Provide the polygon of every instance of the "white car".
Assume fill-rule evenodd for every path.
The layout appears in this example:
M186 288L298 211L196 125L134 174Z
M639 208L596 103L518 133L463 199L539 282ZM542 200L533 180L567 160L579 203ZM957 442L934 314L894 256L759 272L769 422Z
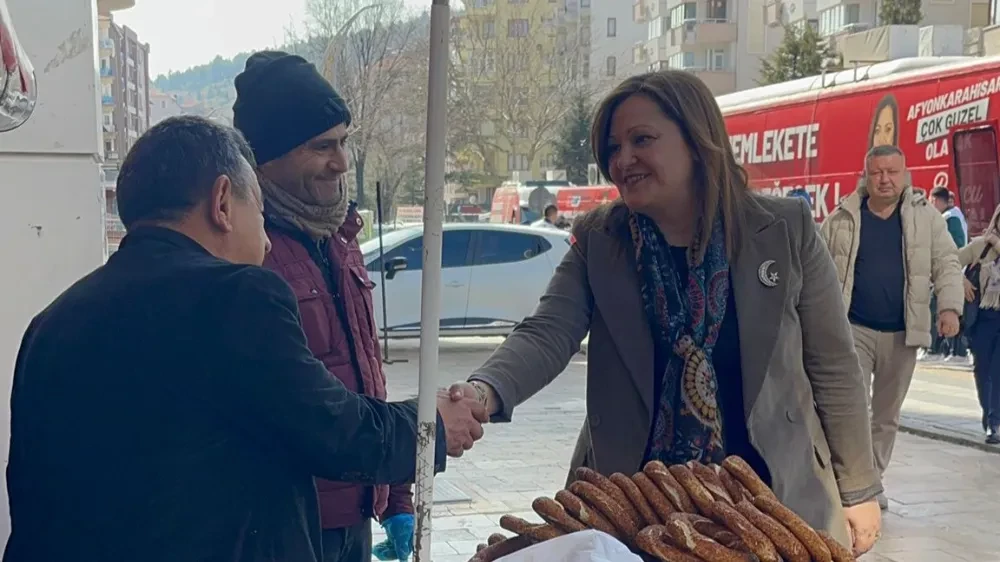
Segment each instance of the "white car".
M442 291L440 332L442 336L486 336L507 335L525 317L532 313L558 265L570 246L569 234L564 231L506 224L472 223L446 223L444 227L442 246ZM379 242L377 235L360 246L369 276L375 284L373 295L376 322L381 334L383 327L383 290L387 289L385 307L388 312L385 324L389 338L420 337L421 290L423 254L422 225L392 231L383 235L384 258L379 260ZM380 268L385 263L383 283Z

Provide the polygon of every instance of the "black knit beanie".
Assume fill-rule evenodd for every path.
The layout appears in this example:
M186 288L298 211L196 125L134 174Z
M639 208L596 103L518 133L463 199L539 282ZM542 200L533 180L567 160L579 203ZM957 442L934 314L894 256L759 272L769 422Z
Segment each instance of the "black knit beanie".
M351 115L345 102L313 65L301 57L278 51L263 51L254 54L247 60L244 71L235 78L237 97L233 107L234 126L240 130L251 146L258 165L281 157L310 139L340 124L351 125Z

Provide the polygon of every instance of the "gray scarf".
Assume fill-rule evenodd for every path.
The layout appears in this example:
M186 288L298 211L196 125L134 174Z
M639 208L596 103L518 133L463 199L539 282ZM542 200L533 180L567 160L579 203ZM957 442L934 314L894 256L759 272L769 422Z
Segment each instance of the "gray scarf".
M258 172L259 181L264 198L271 211L280 218L290 223L301 230L314 240L319 240L330 237L339 230L346 218L348 210L348 199L345 186L341 184L339 195L333 203L318 203L307 201L282 188Z

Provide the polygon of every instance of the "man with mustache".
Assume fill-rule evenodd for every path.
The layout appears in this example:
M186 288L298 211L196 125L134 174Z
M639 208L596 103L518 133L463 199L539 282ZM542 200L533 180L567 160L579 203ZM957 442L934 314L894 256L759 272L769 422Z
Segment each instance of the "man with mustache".
M350 390L379 399L386 399L386 382L382 368L372 301L373 282L368 277L357 237L364 225L354 202L349 201L343 176L350 170L346 144L352 116L344 100L314 66L298 56L276 51L264 51L252 55L235 81L234 125L243 133L253 149L265 207L265 227L273 248L263 265L286 280L297 298L302 324L311 351ZM317 479L321 511L324 562L369 562L372 554L371 519L378 516L389 537L377 554L406 560L411 552L414 524L411 486L364 486Z

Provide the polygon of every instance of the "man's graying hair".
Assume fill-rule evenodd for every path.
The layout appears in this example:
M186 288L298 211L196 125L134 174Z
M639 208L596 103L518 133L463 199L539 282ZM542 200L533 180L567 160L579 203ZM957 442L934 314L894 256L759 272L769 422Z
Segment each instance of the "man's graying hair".
M877 157L894 156L899 155L903 160L903 185L907 188L912 187L912 177L910 173L906 168L905 155L897 146L891 145L881 145L871 148L866 154L864 164L864 169L866 173L869 171L869 166L872 159ZM867 173L860 178L857 188L866 189L867 185Z
M882 157L898 155L904 159L904 166L905 164L905 156L901 149L893 145L881 145L870 148L865 157L865 169L867 170L870 160L877 157Z
M242 198L248 197L255 163L251 148L237 130L196 116L181 116L166 119L150 129L138 139L123 162L117 182L117 197L120 216L127 230L135 224L179 220L210 195L213 185L219 176L226 175L231 179L235 195Z

